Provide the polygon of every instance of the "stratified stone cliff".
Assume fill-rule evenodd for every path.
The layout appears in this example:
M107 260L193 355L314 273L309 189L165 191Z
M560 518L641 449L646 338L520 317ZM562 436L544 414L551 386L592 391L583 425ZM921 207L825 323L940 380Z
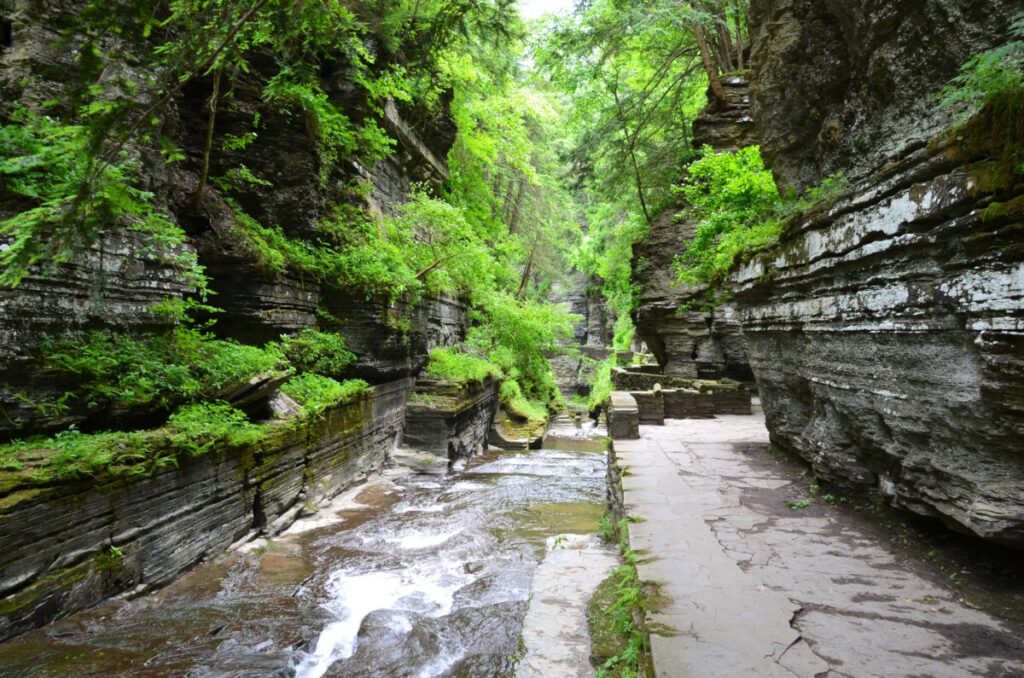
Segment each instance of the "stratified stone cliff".
M742 336L732 308L728 305L712 309L708 305L708 288L679 283L675 260L694 236L696 223L686 217L686 205L680 205L659 215L651 225L646 239L634 247L634 280L643 286L634 318L638 336L647 344L666 374L689 378L719 379L725 377L746 381L752 380ZM717 151L733 151L756 144L753 119L749 115L748 81L742 77L729 77L722 80L730 106L721 112L710 106L693 122L695 147L709 146Z
M755 0L752 27L754 37L752 106L766 157L782 187L806 187L839 170L852 179L846 194L788 225L777 248L743 267L735 277L736 303L773 441L806 457L820 476L841 484L874 489L897 505L987 538L1024 546L1024 254L1020 202L1024 181L1001 169L999 156L1007 139L1020 144L1024 127L992 130L983 120L948 134L949 114L937 108L936 95L968 56L994 46L1021 3L997 0L864 2L820 2L809 0ZM995 201L1012 207L986 210Z
M579 351L549 357L560 390L566 399L576 395L588 395L595 364L611 356L614 319L606 305L600 290L600 281L579 273L575 273L555 282L552 287L551 302L560 304L579 318L575 326L571 347Z
M359 360L342 376L364 378L374 386L356 398L310 414L278 407L282 417L262 422L258 442L236 448L225 442L195 457L165 442L174 464L135 474L99 472L95 478L41 478L9 470L0 486L0 641L120 593L140 594L166 584L191 567L243 539L276 534L302 515L384 466L405 429L408 400L431 347L463 340L467 324L466 306L456 298L429 298L414 302L383 299L285 271L270 271L239 235L236 208L211 184L199 209L195 206L211 85L209 78L190 83L161 111L164 129L186 158L169 166L153 148L129 142L129 151L140 158L140 182L188 237L182 249L196 254L210 281L214 304L222 310L214 330L221 336L256 345L308 327L339 332ZM194 282L135 235L111 228L92 246L62 265L34 270L16 289L0 288L0 441L57 431L87 420L91 429L149 429L156 440L171 435L161 427L172 407L160 412L118 411L88 412L80 406L46 410L33 403L61 393L51 376L39 371L39 347L45 338L74 336L95 328L128 335L169 330L168 321L151 311L161 300L186 298L195 291ZM395 154L371 166L350 159L335 166L325 181L303 115L287 115L261 98L272 65L255 58L253 71L235 75L231 105L218 112L217 140L250 132L254 114L260 114L259 132L248 148L213 154L211 177L242 164L269 184L235 192L238 205L264 226L278 226L289 238L316 242L320 222L339 206L388 214L406 200L413 182L441 182L448 172L444 159L455 137L452 122L444 110L438 117L417 110L418 128L405 122L409 112L386 104L383 125L396 141ZM57 39L77 3L0 2L0 108L15 102L37 109L45 99L60 99L75 71L74 48ZM493 384L468 416L454 421L449 432L463 450L480 447L497 404ZM268 402L287 375L277 374L210 395L237 405L246 400L261 417L275 409ZM352 100L350 76L343 63L324 63L321 74L323 88L337 106L354 120L366 113L361 102ZM145 70L144 56L121 53L111 68ZM0 219L20 209L0 184ZM152 94L140 94L140 108L152 103Z
M442 96L441 113L385 105L381 125L397 141L393 155L372 164L349 157L337 163L324 180L320 158L304 118L265 101L262 90L277 67L272 60L256 57L251 71L231 75L231 99L219 105L210 161L211 178L243 166L266 184L232 188L230 197L211 180L201 207L194 202L203 160L212 77L196 78L159 110L163 131L185 157L172 165L164 161L156 144L130 140L126 150L139 160L140 186L154 194L154 203L189 236L182 250L196 255L209 280L211 303L220 309L214 331L220 336L259 345L307 327L339 332L359 359L347 375L379 384L412 376L424 366L430 346L454 344L463 338L467 321L464 304L456 299L427 299L413 303L370 297L360 290L342 288L290 270L269 270L244 234L241 209L265 227L279 227L290 239L313 242L323 237L320 224L341 206L392 214L406 199L414 182L440 183L447 177L446 155L456 134ZM73 400L60 409L37 406L60 398L61 387L39 369L39 343L46 337L67 337L98 328L128 334L169 329L166 319L150 311L160 301L185 298L195 291L194 284L170 261L174 259L132 233L111 228L91 247L59 267L40 268L14 289L0 287L0 441L61 430L74 423L92 428L118 428L132 423L121 412L87 413ZM82 3L0 2L0 22L5 28L5 44L0 47L0 107L6 114L13 103L41 111L45 100L64 102L78 75L74 46L61 38ZM349 68L343 61L322 64L321 85L334 104L355 122L368 115L366 102L354 95ZM119 77L144 82L147 55L111 50L118 58L107 67ZM25 208L0 189L0 219ZM138 105L145 108L163 93L140 88ZM224 140L252 136L245 148L225 147ZM134 426L154 424L137 417ZM52 115L65 114L61 103Z

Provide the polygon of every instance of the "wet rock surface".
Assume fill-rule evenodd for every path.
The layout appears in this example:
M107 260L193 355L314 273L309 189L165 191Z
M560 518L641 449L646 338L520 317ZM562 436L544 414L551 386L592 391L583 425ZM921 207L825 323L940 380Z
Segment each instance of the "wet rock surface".
M290 426L283 422L255 449L234 449L182 461L182 468L169 468L148 478L97 480L7 491L0 509L0 593L6 614L0 619L0 637L6 639L127 591L137 595L164 586L198 563L222 554L233 543L261 532L273 536L288 527L302 512L314 508L384 466L387 451L396 441L411 383L404 381L378 387L356 402L329 409L308 426ZM111 555L110 544L116 544L122 555Z
M487 444L489 433L499 406L497 381L490 379L483 383L474 383L459 385L421 378L417 383L406 412L406 427L403 437L403 445L416 450L424 451L451 462L468 459L480 452Z
M591 644L586 615L587 603L601 582L619 563L618 554L594 535L562 535L559 541L549 540L547 555L535 573L530 602L523 629L523 642L526 652L516 671L516 678L545 678L556 676L587 678L595 674L590 664Z
M938 566L911 559L884 540L870 511L866 515L807 496L799 466L778 462L768 454L768 434L761 417L724 416L705 421L668 422L664 427L641 427L642 441L614 443L617 465L627 472L622 478L621 511L644 519L629 526L630 545L641 552L640 579L660 584L660 603L649 614L657 676L704 676L767 675L794 676L1024 675L1021 623L1003 620L967 604Z
M547 552L549 540L560 534L594 531L602 509L605 467L604 452L548 450L484 454L471 462L466 472L439 477L395 469L347 493L275 539L197 568L158 593L131 601L112 601L0 645L4 676L69 675L83 676L142 675L458 676L488 678L513 675L534 574Z

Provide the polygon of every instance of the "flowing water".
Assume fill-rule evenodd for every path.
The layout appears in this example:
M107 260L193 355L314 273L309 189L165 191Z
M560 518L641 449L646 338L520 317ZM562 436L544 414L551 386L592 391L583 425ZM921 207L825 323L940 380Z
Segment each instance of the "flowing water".
M107 603L0 646L0 665L5 676L51 675L212 676L386 677L395 676L512 676L523 651L521 636L534 571L558 535L594 533L604 506L605 460L603 442L579 442L585 435L563 423L542 451L490 452L477 458L460 474L430 475L396 472L368 485L285 537L197 568L167 589L137 600Z

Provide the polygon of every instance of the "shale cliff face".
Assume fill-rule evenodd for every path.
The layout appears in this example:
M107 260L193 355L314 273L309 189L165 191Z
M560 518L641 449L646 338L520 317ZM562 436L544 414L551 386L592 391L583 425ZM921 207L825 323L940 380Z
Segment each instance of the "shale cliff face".
M214 331L242 343L259 344L302 329L318 327L339 333L359 359L344 376L364 378L374 386L353 402L336 404L320 413L263 421L259 442L238 449L223 445L194 458L167 443L178 466L135 475L101 473L85 480L4 476L0 492L0 640L91 605L113 594L149 592L242 539L278 532L298 517L382 467L405 429L408 400L431 347L461 342L467 326L466 305L454 298L429 298L413 303L368 297L365 293L267 267L239 234L234 208L211 187L200 210L195 208L211 83L200 79L183 88L163 112L164 130L187 157L170 166L149 148L128 146L140 159L140 180L161 207L188 235L183 251L195 254L208 275L215 305L222 309ZM70 337L95 328L128 335L168 330L168 322L151 310L160 301L186 298L196 288L165 256L131 235L111 230L67 263L33 272L16 289L0 288L0 441L61 430L89 419L90 429L158 428L169 412L156 413L149 422L136 411L84 412L84 408L46 409L32 404L60 394L51 376L39 371L39 346L46 337ZM265 226L276 225L292 239L316 241L320 220L339 204L393 214L415 181L440 182L448 172L444 159L454 137L452 121L418 115L419 127L410 126L395 105L386 106L384 125L397 142L394 154L370 167L351 160L337 165L325 182L303 117L286 115L260 98L267 75L257 62L233 83L234 101L218 114L217 135L249 133L254 113L260 113L259 133L248 148L214 155L211 177L241 164L272 183L235 196L248 213ZM76 69L73 47L58 40L61 28L75 12L76 3L0 2L0 105L17 101L29 107L62 95ZM459 411L448 432L460 450L480 447L498 400L491 384L472 403L472 416ZM342 64L323 64L323 87L334 103L354 119L363 114ZM210 399L255 403L262 417L285 375L272 375L253 384L237 384ZM0 219L20 210L0 184ZM145 61L127 53L113 68L143 70ZM365 182L369 190L353 191L355 181Z
M1019 143L1022 128L994 131L982 121L948 134L949 119L935 105L935 96L969 54L983 51L1002 35L1019 2L828 2L759 0L754 3L753 110L768 160L783 187L813 185L829 173L844 170L853 182L844 195L789 225L777 248L743 267L736 276L736 304L774 442L802 454L820 475L837 483L875 489L897 505L989 538L1024 547L1024 398L1024 251L1021 247L1020 178L999 169L1005 135ZM984 209L997 201L1008 209Z
M1020 1L1012 0L752 0L750 14L752 53L751 113L757 123L757 134L765 160L783 188L808 188L830 174L842 172L852 179L861 176L925 144L948 124L948 113L937 107L937 93L970 56L986 49L1006 35L1008 23L1022 8Z
M696 224L686 218L686 205L680 205L661 214L650 227L648 237L634 248L634 279L643 286L634 320L638 335L653 353L665 374L688 378L718 379L725 377L746 381L752 380L743 339L733 308L728 305L706 311L709 289L679 283L674 259L694 236ZM753 119L749 115L748 81L741 77L730 77L723 80L730 108L721 112L708 107L694 123L694 146L701 147L707 145L718 151L730 151L756 144Z
M208 277L212 303L220 309L214 330L219 336L257 345L309 327L341 333L359 360L346 376L381 383L410 377L424 367L430 346L454 344L463 338L467 321L465 306L457 299L427 299L413 303L376 298L286 270L270 270L240 228L240 208L264 226L275 226L295 241L317 242L321 222L339 205L352 205L378 213L393 213L407 197L413 182L441 182L447 175L446 155L454 140L454 125L446 115L402 110L390 102L384 109L383 127L397 142L393 155L370 165L351 158L337 164L323 181L321 163L303 115L292 115L263 100L263 88L276 66L256 59L252 71L232 75L232 100L219 109L209 176L216 177L242 166L270 184L231 189L236 202L229 203L211 181L200 208L194 203L204 152L211 78L197 78L160 110L164 132L186 158L168 165L157 149L130 141L125 150L139 161L139 179L156 203L189 237L179 252L162 251L131 233L112 228L66 264L38 270L14 289L0 288L0 441L59 430L87 419L73 401L65 408L38 407L37 403L58 400L62 390L39 367L39 345L44 338L73 336L95 328L128 334L169 329L168 321L151 311L158 302L187 297L196 287L173 263L174 255L194 254ZM75 48L62 38L80 3L0 2L5 43L0 50L0 103L40 109L45 100L64 101L76 78ZM333 103L355 121L366 115L366 103L353 96L349 72L344 63L324 63L321 84ZM144 82L145 56L110 50L119 57L108 67L119 78ZM0 189L0 219L25 208ZM88 428L117 428L125 424L114 416L102 421L93 413ZM223 148L222 140L250 136L254 140L243 149ZM139 107L150 105L160 93L142 90ZM420 122L416 128L404 119L410 111Z

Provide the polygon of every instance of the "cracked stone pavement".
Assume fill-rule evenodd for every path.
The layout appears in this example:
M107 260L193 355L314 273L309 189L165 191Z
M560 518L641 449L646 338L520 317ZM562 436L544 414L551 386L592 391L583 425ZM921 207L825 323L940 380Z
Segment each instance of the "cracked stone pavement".
M787 470L756 462L766 454L768 435L762 414L750 416L720 416L711 420L668 420L665 426L640 426L641 440L614 442L617 464L627 471L622 480L626 512L640 521L629 525L630 544L641 556L639 579L660 584L659 609L648 613L652 652L657 678L765 676L769 677L1024 676L1024 645L1019 628L964 604L953 590L903 567L888 547L834 511L823 517L785 509L785 489L796 480Z

